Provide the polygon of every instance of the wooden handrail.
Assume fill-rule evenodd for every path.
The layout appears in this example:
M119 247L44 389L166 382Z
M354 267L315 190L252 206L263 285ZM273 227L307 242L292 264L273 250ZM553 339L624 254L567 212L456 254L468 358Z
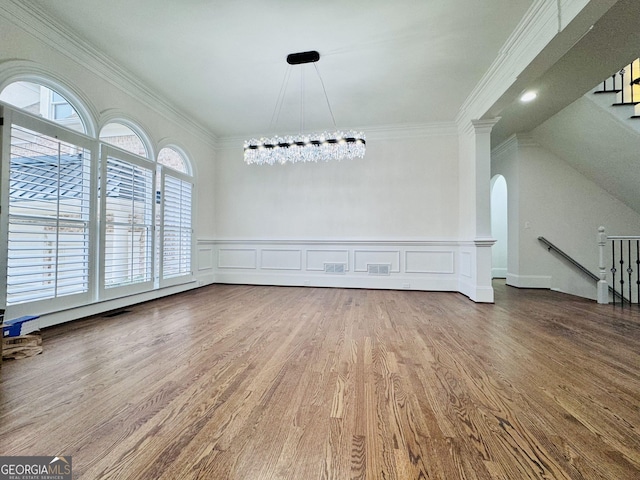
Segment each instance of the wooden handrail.
M559 248L551 242L544 237L540 236L537 239L546 245L549 251L553 250L564 259L566 260L575 267L595 281L599 281L599 277L593 273Z
M600 281L600 277L593 273L562 250L544 237L539 235L538 240L547 246L548 251L552 250L569 263L593 280L597 282ZM622 301L628 300L618 292L609 285L607 290Z

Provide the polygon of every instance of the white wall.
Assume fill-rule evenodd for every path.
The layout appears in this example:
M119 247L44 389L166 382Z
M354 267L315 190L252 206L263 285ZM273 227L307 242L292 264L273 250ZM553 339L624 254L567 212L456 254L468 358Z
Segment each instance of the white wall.
M231 142L218 152L214 189L215 194L217 237L223 239L385 240L458 238L458 203L457 136L453 128L444 132L422 135L411 138L386 138L380 134L368 136L366 158L339 162L275 165L247 165L242 161L242 141Z
M436 125L419 129L367 132L367 152L364 159L325 163L249 166L242 161L242 139L226 139L217 155L215 193L217 237L210 242L217 282L244 283L457 291L461 271L460 258L458 191L458 135L454 125ZM367 270L369 264L386 264L391 269L388 275L371 275ZM324 264L334 262L345 266L343 274L326 274Z
M638 193L640 182L640 168L638 168L638 152L640 152L640 119L629 119L634 113L634 106L610 106L617 99L615 94L596 94L589 92L530 132L536 141L550 151L570 164L577 170L628 205L640 213L640 197Z
M598 273L597 229L601 225L605 226L609 234L638 234L640 215L599 187L564 161L537 144L527 135L519 135L511 144L510 153L501 155L501 159L494 162L494 172L505 176L509 189L509 210L517 208L518 218L516 223L509 216L509 256L513 256L512 237L517 237L518 261L515 266L509 258L508 283L515 286L551 288L568 293L596 299L595 283L573 269L546 248L537 239L539 235L545 237L595 274ZM512 195L514 190L518 192L517 198Z

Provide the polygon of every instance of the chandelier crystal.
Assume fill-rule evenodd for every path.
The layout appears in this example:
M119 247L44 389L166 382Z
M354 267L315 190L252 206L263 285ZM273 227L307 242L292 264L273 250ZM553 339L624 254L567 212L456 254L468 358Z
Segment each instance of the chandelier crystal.
M365 133L352 131L345 132L338 131L330 133L326 132L292 136L253 139L244 142L244 159L247 164L269 165L302 162L312 162L360 158L364 157L366 146Z
M364 133L351 130L347 131L337 130L333 132L311 133L301 133L297 135L277 136L270 138L251 139L244 142L244 161L248 164L267 165L306 162L312 162L360 158L364 158L366 147L366 141ZM289 65L296 65L308 63L313 63L323 88L328 107L335 129L336 125L323 81L315 62L321 57L317 51L310 51L291 54L286 58ZM302 80L301 111L301 131L303 130L304 108L304 76L300 76ZM281 96L276 103L276 112L281 107L288 80L288 72L286 73L284 87L281 91Z

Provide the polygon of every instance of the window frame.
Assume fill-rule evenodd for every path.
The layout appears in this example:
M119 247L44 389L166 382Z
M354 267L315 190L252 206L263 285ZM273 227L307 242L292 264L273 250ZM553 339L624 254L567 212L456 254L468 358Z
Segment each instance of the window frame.
M88 229L88 291L81 293L61 296L48 299L11 305L7 306L7 282L0 282L0 296L3 308L10 310L9 319L25 315L49 313L85 305L95 300L96 294L96 284L94 280L96 272L97 226L96 206L97 200L97 184L98 148L96 140L75 130L68 129L58 123L28 113L6 104L0 102L0 115L3 119L0 149L3 161L0 170L0 205L7 206L0 211L0 242L5 246L0 257L0 273L7 279L8 263L8 244L10 216L10 167L12 126L14 125L84 148L90 152L89 169L89 217L87 221Z
M195 233L196 187L192 163L183 148L163 139L157 144L153 143L142 128L120 114L108 113L103 116L101 123L120 123L130 128L142 142L149 157L142 157L101 141L99 137L100 131L81 95L75 93L73 89L40 75L20 75L7 78L0 83L0 91L12 83L23 81L39 85L62 96L77 112L85 129L86 133L68 127L58 120L45 118L0 100L0 154L3 161L0 167L0 205L8 206L0 211L0 240L5 247L0 253L0 275L7 276L8 264L9 213L12 124L86 149L89 159L89 213L87 222L89 258L82 268L87 264L88 280L88 291L39 301L31 301L7 306L7 282L0 282L0 308L6 309L6 318L14 318L24 315L57 314L66 310L98 304L105 301L123 299L128 296L145 293L153 294L163 288L195 283L197 241ZM106 223L104 201L99 194L101 184L107 180L103 171L103 147L106 151L117 152L115 158L133 159L150 172L151 186L151 212L150 235L151 267L149 281L121 287L104 288L104 262L106 249L105 236ZM167 175L191 184L189 273L162 280L164 264L163 235L154 220L158 214L162 220L164 214L160 204L155 204L158 187L164 192L164 179ZM163 148L171 148L182 157L186 173L158 162L155 153ZM156 261L157 251L160 261Z
M105 192L108 179L107 172L107 166L109 157L132 164L137 167L148 169L151 173L151 184L149 201L151 206L150 221L151 240L150 251L151 270L148 281L132 283L120 286L107 287L105 279L106 271L106 231L107 227L106 210L106 196L100 193L99 202L100 233L99 240L100 249L99 254L99 277L97 282L99 286L99 300L107 300L155 290L154 282L156 267L154 259L156 247L155 223L156 207L155 197L156 171L154 163L148 159L137 155L109 144L100 142L100 191Z
M69 128L62 122L48 119L35 114L34 117L53 124L58 125L69 130L80 134L92 139L97 139L97 131L95 119L92 113L93 109L88 107L89 103L79 94L72 88L68 87L65 82L58 80L54 80L44 75L38 74L22 74L9 77L0 82L0 93L11 84L21 82L26 82L38 85L46 88L50 91L49 96L54 92L60 95L71 105L78 115L80 122L84 128L84 132ZM28 115L33 115L19 107L6 102L0 101L0 104L6 105L13 111L19 112Z
M194 260L195 244L193 222L195 184L191 175L176 170L159 163L159 169L161 178L160 187L161 189L159 215L160 222L159 223L159 270L158 275L160 288L191 282L195 280L194 271ZM190 245L189 272L164 279L164 272L165 264L164 260L165 248L165 229L164 214L165 216L166 180L167 175L168 176L191 185L190 208ZM183 161L186 161L183 156Z
M139 126L136 122L128 119L121 115L114 115L112 114L105 118L102 124L96 134L96 139L101 143L139 157L155 163L154 161L155 155L152 143L149 138L144 129ZM145 155L139 155L109 142L102 137L104 129L112 124L119 125L128 128L140 141L145 151Z

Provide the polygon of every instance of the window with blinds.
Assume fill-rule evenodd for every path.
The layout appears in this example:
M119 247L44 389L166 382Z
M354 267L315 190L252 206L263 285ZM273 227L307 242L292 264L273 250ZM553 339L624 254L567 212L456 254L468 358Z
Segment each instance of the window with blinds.
M102 301L187 283L193 281L193 225L192 208L194 185L186 156L176 147L166 146L160 150L156 162L114 145L103 143L97 139L29 113L21 112L3 104L0 108L5 126L0 129L3 155L2 182L3 199L1 239L7 245L0 257L0 267L6 267L6 282L0 285L0 295L6 294L6 305L13 316L49 313ZM56 95L53 100L62 102L63 97Z
M193 186L191 182L180 178L176 175L171 173L163 173L163 191L162 240L162 279L164 280L192 274L191 259L192 235L191 212Z
M143 159L138 159L121 152L106 150L108 154L103 156L101 187L101 193L103 220L103 280L105 289L142 284L153 281L153 203L154 195L152 167Z
M90 150L17 125L11 125L11 136L9 178L10 189L9 196L7 263L7 305L53 299L64 296L88 292L89 286Z

